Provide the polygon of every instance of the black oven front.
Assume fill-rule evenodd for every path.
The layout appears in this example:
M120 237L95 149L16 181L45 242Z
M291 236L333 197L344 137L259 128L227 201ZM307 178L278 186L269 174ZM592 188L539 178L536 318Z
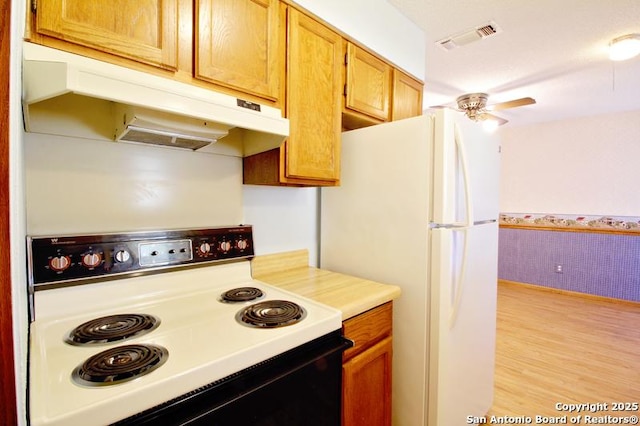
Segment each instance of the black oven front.
M116 423L114 425L156 425L257 426L338 426L341 422L342 352L353 345L343 337L340 329L268 360L157 406Z

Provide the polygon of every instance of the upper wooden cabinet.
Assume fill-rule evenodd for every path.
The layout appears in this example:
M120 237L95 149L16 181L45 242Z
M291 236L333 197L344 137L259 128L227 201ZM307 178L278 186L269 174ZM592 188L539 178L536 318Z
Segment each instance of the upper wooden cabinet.
M252 184L325 186L338 184L340 175L341 102L342 70L342 37L332 30L293 8L289 8L288 15L287 75L286 115L290 122L290 136L279 149L244 158L244 184Z
M135 1L121 0L36 0L35 5L35 33L41 34L106 52L137 61L167 69L175 70L177 66L178 24L178 0L139 0Z
M392 66L349 41L346 45L346 56L345 101L344 106L346 115L352 112L364 114L380 121L389 121L391 109Z
M404 73L383 60L348 41L345 48L345 86L343 116L343 128L349 130L395 120L421 115L422 111L422 98L423 84L419 81Z
M285 49L285 5L276 0L112 0L36 0L35 6L28 21L27 39L34 42L157 74L185 82L215 89L245 99L282 108L284 95Z
M195 61L194 73L196 78L229 87L275 101L279 100L284 69L285 42L284 37L284 6L281 7L279 0L196 0Z
M393 98L391 119L394 121L412 117L422 115L423 83L394 68Z
M290 121L290 131L291 135L285 143L287 158L286 177L335 181L340 178L341 94L342 38L330 29L294 9L290 9L288 33L289 42L288 49L286 115Z

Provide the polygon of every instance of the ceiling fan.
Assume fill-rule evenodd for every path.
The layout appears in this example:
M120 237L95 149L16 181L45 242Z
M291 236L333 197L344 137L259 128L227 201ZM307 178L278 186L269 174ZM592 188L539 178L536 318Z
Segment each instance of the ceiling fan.
M456 100L458 110L465 113L467 117L474 121L495 120L499 126L509 122L502 118L488 112L489 111L496 111L523 106L537 103L534 98L528 97L516 99L487 106L488 94L484 93L472 93L459 96Z

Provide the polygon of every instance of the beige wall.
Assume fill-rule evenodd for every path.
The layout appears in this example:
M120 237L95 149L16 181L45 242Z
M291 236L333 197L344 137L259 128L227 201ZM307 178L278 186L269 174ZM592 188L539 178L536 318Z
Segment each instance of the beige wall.
M26 201L27 233L33 235L48 235L135 231L153 229L168 229L234 225L242 222L242 158L217 155L167 148L69 138L28 133L25 137Z
M502 212L575 214L625 216L640 216L640 198L637 194L640 183L640 110L622 113L604 115L525 126L500 129L502 141L501 199L500 206Z
M422 80L425 78L425 53L426 42L423 31L413 22L403 15L394 7L385 0L293 0L298 4L346 34L351 38L368 47L391 62Z

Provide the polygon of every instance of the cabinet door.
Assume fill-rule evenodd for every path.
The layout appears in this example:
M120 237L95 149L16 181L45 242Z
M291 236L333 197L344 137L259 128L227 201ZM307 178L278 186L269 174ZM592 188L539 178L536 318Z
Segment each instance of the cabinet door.
M392 351L392 337L387 337L372 347L343 364L343 426L351 426L374 425L384 426L391 425L391 373Z
M346 90L345 107L356 111L388 122L390 118L391 80L392 67L380 59L351 43L347 43Z
M341 97L342 39L338 34L294 9L289 8L286 114L290 121L290 136L285 143L285 178L296 178L326 181L338 181L340 172Z
M393 102L392 113L392 121L422 115L423 84L398 70L394 70Z
M278 0L197 0L196 4L195 65L195 77L201 79L229 87L271 100L277 100L280 92L280 81L284 68L284 28L281 24L280 4Z
M38 0L36 8L36 32L45 35L110 53L126 58L172 70L177 69L177 57L178 17L177 8L178 0L91 0Z

